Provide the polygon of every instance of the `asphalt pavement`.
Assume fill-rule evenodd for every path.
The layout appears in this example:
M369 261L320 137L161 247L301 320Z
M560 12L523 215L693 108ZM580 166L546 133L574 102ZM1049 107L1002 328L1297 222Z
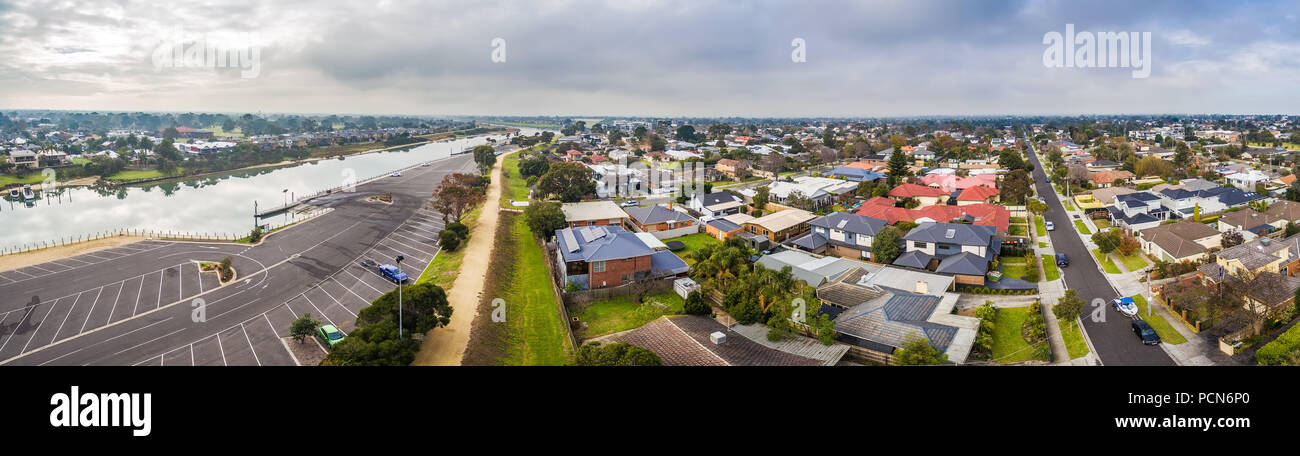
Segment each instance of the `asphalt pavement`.
M1066 288L1075 290L1085 303L1082 317L1083 327L1103 365L1140 365L1171 366L1176 364L1161 347L1143 345L1131 329L1131 319L1118 313L1108 303L1119 295L1105 276L1077 232L1073 219L1068 216L1050 182L1031 142L1026 138L1029 148L1029 158L1035 169L1034 176L1036 190L1047 202L1049 208L1044 215L1045 220L1053 222L1055 229L1049 232L1055 252L1067 254L1071 265L1061 269Z
M354 328L357 312L395 285L359 262L370 257L381 263L392 263L397 254L406 257L401 268L415 278L438 253L437 234L445 222L429 205L433 191L444 175L454 172L473 172L475 165L467 153L404 170L401 177L386 177L358 185L353 192L340 192L308 202L331 211L271 235L258 245L148 240L0 273L0 365L296 365L284 342L291 320L304 313L347 332ZM213 273L201 273L197 262L217 261L230 256L238 277L223 286ZM392 194L392 203L369 201L369 197L384 193Z

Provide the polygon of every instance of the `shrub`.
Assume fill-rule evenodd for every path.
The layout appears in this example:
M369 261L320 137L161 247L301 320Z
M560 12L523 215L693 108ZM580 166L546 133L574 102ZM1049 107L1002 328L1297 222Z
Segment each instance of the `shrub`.
M708 315L712 314L712 308L705 300L700 292L697 290L690 293L685 301L684 308L684 312L691 315Z
M453 251L457 249L461 242L461 237L454 231L450 229L444 229L439 232L439 244L442 249L449 251Z
M467 238L469 233L469 228L462 223L458 222L453 222L449 224L444 228L454 232L462 239Z

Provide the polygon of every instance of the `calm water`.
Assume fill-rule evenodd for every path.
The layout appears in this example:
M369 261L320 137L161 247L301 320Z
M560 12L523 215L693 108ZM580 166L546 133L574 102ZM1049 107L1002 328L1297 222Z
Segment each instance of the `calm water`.
M422 163L449 157L451 153L486 143L487 136L433 143L402 150L348 156L344 160L330 159L286 167L267 168L143 186L96 189L84 187L64 188L41 195L39 199L28 203L0 201L0 249L19 248L29 244L92 235L105 231L129 229L246 235L253 226L254 200L262 210L283 205L292 194L299 196L342 185L348 177L361 180ZM279 226L292 221L292 215L286 213L262 218L261 223ZM521 127L522 135L531 135L542 130ZM501 141L505 136L490 136Z

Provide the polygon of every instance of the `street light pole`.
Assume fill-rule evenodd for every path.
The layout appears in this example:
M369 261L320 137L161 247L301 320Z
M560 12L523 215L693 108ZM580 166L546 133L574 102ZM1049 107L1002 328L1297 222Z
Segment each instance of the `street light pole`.
M403 333L402 301L402 282L399 281L398 285L399 297L399 340L402 339ZM404 259L404 255L398 255L395 259L397 267L400 272L400 264Z

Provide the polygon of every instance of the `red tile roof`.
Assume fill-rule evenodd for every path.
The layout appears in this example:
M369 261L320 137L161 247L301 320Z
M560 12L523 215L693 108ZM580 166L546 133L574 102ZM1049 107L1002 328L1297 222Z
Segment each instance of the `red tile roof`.
M1004 206L993 204L982 203L963 206L934 205L916 209L910 209L869 204L863 204L856 213L860 215L883 219L892 224L902 221L913 221L917 219L926 217L941 222L949 222L968 215L975 219L973 223L977 225L995 226L1000 232L1008 232L1010 213Z
M878 205L888 207L894 207L896 202L886 197L881 196L877 196L865 201L863 205Z
M983 201L994 196L1000 195L1000 191L998 189L980 185L967 188L961 191L957 198L958 201Z
M889 192L889 196L901 198L912 197L937 197L947 195L943 190L922 185L908 183L896 187Z

